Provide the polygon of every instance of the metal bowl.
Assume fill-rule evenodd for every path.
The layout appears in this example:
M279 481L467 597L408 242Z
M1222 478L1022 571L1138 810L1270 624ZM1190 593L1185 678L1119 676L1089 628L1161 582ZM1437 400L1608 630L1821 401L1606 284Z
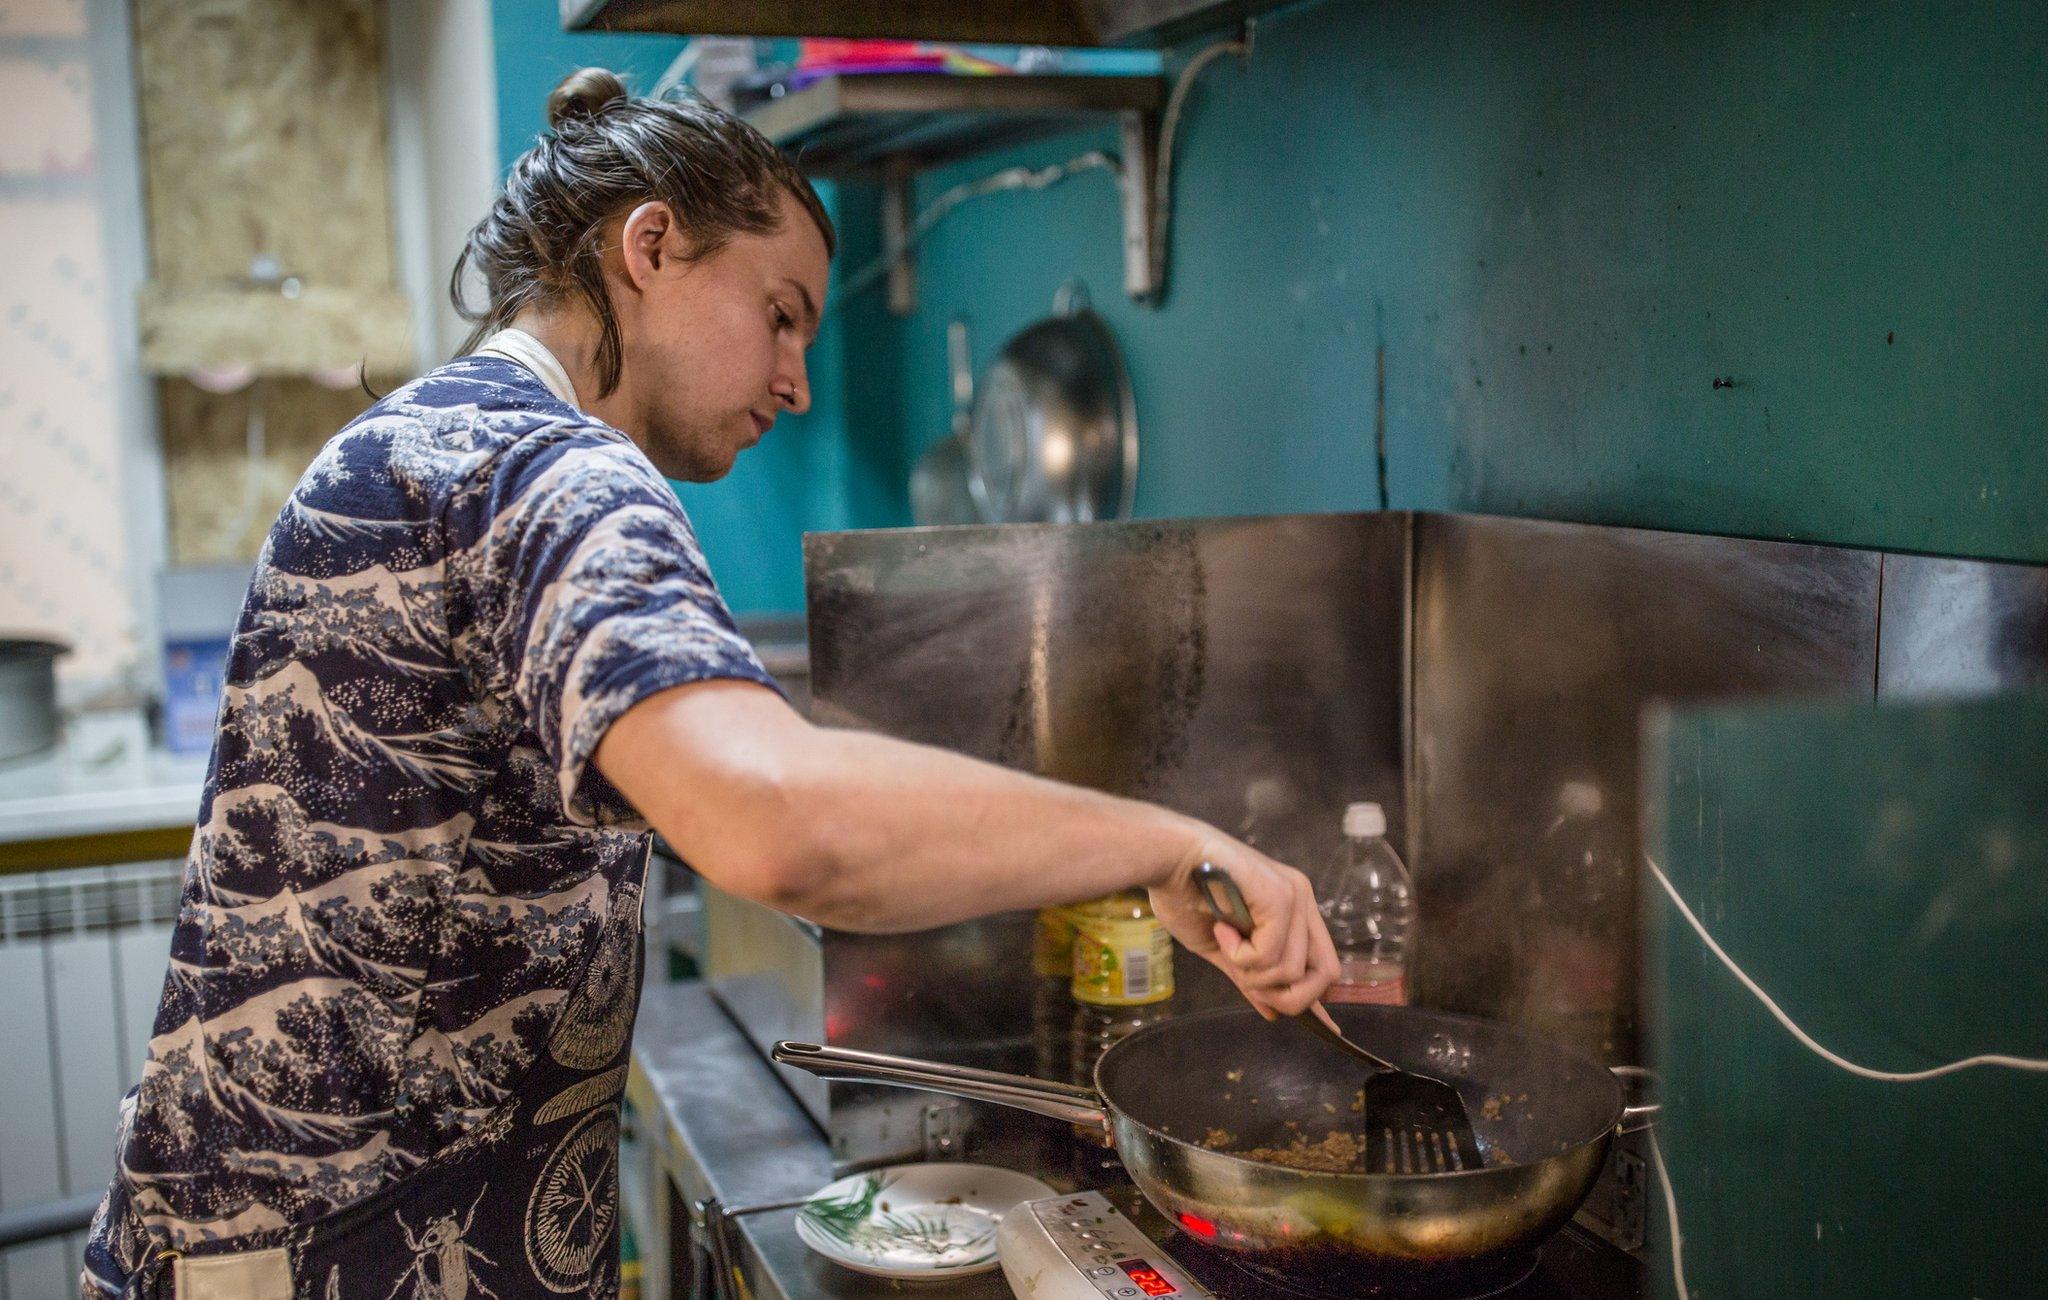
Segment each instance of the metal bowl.
M1121 354L1104 321L1089 306L1085 289L1077 282L1063 287L1055 301L1055 314L1026 328L1008 341L977 388L969 435L969 484L979 509L989 522L1081 522L1129 518L1134 504L1138 448L1134 401Z

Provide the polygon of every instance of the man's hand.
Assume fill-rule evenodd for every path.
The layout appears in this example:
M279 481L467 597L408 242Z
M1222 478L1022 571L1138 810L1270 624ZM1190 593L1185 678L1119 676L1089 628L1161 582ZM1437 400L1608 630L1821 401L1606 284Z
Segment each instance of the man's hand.
M1301 1013L1320 997L1340 972L1335 949L1305 875L1217 832L1177 866L1167 880L1149 889L1154 912L1179 942L1227 974L1251 1004L1267 1018ZM1243 894L1254 923L1248 941L1212 914L1192 873L1205 860L1227 870Z

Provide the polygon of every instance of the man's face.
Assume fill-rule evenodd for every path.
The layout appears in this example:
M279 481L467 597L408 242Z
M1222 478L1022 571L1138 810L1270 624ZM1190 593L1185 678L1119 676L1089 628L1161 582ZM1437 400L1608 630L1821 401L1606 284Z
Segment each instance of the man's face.
M738 234L713 254L691 261L683 234L669 222L650 235L636 212L621 229L621 259L610 288L623 339L622 388L627 390L645 450L658 469L670 478L709 482L728 474L738 454L758 442L783 410L801 413L811 405L804 354L816 335L830 264L821 231L801 203L784 192L780 228L766 235Z

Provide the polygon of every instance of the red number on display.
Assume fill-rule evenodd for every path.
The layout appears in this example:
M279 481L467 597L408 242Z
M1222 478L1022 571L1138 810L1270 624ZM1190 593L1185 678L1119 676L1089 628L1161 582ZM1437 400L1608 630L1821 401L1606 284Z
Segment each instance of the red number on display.
M1157 1271L1142 1261L1134 1260L1120 1261L1119 1266L1135 1284L1148 1296L1166 1296L1179 1294L1178 1289Z

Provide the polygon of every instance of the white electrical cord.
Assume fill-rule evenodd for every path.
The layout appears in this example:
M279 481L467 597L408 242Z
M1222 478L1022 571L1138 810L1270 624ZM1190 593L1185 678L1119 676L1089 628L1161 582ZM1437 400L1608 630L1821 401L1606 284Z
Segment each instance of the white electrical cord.
M1679 1300L1691 1300L1686 1282L1683 1261L1682 1237L1674 1190L1655 1130L1645 1129L1655 1169L1666 1205L1674 1283Z
M838 302L855 296L882 280L893 258L915 249L939 222L966 201L994 193L1013 190L1041 190L1084 171L1099 168L1117 172L1121 164L1117 155L1096 149L1050 167L1035 169L1020 166L1003 169L988 176L947 190L917 214L900 250L883 253L847 277L834 296Z
M1224 40L1208 46L1193 57L1176 79L1162 116L1154 181L1154 205L1151 247L1151 282L1163 288L1168 257L1174 150L1186 98L1197 76L1216 59L1232 54L1250 57L1249 26L1246 40Z
M1645 855L1644 861L1674 906L1710 951L1798 1042L1826 1061L1854 1075L1881 1082L1904 1083L1924 1081L1974 1067L1987 1066L2048 1073L2048 1059L2028 1058L2002 1054L1981 1054L1924 1070L1900 1072L1879 1070L1850 1061L1822 1045L1793 1020L1765 990L1724 950L1680 895L1656 861ZM1674 1284L1680 1300L1690 1300L1684 1273L1682 1237L1674 1189L1654 1131L1647 1133L1652 1157L1666 1204Z
M1877 1081L1903 1083L1924 1081L1974 1067L1989 1066L2048 1073L2048 1060L2000 1054L1977 1055L1924 1070L1900 1072L1878 1070L1850 1061L1822 1045L1793 1020L1766 991L1733 960L1690 909L1658 864L1646 855L1644 860L1676 908L1712 953L1752 993L1796 1040L1820 1057L1854 1075Z

